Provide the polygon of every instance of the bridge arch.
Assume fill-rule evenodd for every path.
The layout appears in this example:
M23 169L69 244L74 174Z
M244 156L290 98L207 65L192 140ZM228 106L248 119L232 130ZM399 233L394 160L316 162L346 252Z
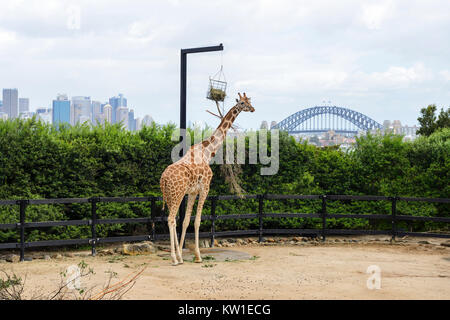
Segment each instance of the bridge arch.
M334 106L316 106L314 107L301 110L291 115L272 127L272 129L277 129L294 133L323 132L330 130L335 130L336 132L347 133L355 133L359 130L363 131L382 129L382 125L369 117L359 112L346 108ZM324 117L334 116L345 120L354 125L358 130L348 130L344 128L333 127L321 128L310 126L309 129L300 128L301 125L311 119L319 116Z

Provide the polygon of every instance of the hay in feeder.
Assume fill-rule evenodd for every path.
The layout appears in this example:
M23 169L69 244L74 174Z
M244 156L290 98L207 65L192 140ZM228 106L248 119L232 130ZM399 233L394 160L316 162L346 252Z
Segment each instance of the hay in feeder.
M224 90L213 88L211 87L209 91L209 93L208 98L215 101L224 101L226 94Z

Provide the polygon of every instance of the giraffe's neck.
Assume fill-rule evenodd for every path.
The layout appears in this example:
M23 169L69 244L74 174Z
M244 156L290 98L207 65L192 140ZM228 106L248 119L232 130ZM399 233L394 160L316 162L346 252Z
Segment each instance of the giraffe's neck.
M231 108L223 118L221 122L217 128L211 136L207 139L202 142L204 153L208 162L214 156L217 151L221 146L226 136L227 132L241 111L236 104L235 106Z

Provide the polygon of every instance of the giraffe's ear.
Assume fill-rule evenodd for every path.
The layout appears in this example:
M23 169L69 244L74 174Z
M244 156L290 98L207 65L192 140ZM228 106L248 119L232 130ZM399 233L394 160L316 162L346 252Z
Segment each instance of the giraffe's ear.
M239 101L236 97L236 102L240 102Z

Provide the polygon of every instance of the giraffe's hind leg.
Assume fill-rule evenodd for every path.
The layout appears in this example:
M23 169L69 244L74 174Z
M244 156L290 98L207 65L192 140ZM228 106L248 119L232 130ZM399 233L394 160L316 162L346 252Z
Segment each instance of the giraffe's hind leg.
M183 264L183 260L182 255L178 241L177 236L176 225L176 221L173 228L174 230L174 235L175 251L178 264Z
M183 197L182 195L175 203L171 205L169 211L168 224L170 236L171 253L172 261L172 265L176 265L183 262L182 260L180 251L177 239L176 226L176 216Z

